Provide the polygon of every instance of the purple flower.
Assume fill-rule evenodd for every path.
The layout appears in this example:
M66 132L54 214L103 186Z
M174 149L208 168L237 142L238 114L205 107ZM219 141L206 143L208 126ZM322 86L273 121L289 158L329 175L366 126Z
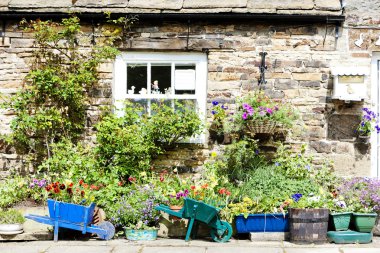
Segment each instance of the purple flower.
M242 119L245 120L247 119L248 115L245 111L242 116Z
M255 154L258 155L259 154L259 150L255 150Z
M307 165L304 167L308 170L310 170L311 169L310 165Z
M225 110L229 109L228 108L227 106L221 105L221 108Z
M218 112L215 111L213 109L211 113L214 115Z
M267 107L266 112L271 115L273 114L273 113L272 109L268 108Z
M279 109L280 108L276 105L274 108L275 111L278 111Z
M294 201L296 202L300 201L299 200L303 195L301 193L297 193L295 194L294 194L291 196Z
M265 116L266 114L266 112L264 111L260 111L259 114L261 116Z
M245 103L241 106L243 106L243 109L247 110L250 106L246 103Z
M220 103L216 101L212 101L213 106L215 106L219 104Z

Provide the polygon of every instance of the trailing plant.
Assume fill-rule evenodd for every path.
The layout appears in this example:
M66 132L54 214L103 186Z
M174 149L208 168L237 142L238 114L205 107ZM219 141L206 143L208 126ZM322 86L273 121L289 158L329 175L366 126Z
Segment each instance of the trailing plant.
M28 197L27 186L27 180L24 178L20 176L11 176L1 181L0 182L0 208L4 208L9 207L27 198Z
M30 70L25 79L23 89L14 96L7 102L1 105L5 108L14 110L15 116L11 123L12 133L6 138L7 142L15 146L19 154L27 154L31 156L31 161L37 166L43 159L51 155L51 145L66 138L74 142L79 140L85 129L86 115L86 108L88 101L88 90L98 81L97 74L97 67L106 60L114 58L118 53L117 49L109 45L87 47L84 51L79 44L81 40L81 29L79 19L74 16L69 18L64 18L61 22L45 21L38 20L28 22L24 20L20 25L28 32L32 32L35 40L34 51L34 60L31 64Z
M370 136L373 131L376 130L377 133L380 133L380 127L378 117L374 111L372 111L368 108L363 108L362 110L363 114L361 118L360 124L358 126L356 130L356 131L359 135L360 136Z

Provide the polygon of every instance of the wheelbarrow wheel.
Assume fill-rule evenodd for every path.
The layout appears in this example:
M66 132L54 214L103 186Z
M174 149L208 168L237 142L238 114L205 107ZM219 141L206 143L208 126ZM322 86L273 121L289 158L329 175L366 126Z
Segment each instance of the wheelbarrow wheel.
M101 239L108 240L112 239L115 233L115 228L112 223L111 223L107 221L100 222L97 226L102 229L106 231L106 234L104 235L98 234L98 235Z
M225 221L221 221L222 224L225 228L224 232L222 234L218 234L218 230L216 229L211 229L210 233L212 238L215 242L226 242L231 238L233 231L232 227L229 223Z

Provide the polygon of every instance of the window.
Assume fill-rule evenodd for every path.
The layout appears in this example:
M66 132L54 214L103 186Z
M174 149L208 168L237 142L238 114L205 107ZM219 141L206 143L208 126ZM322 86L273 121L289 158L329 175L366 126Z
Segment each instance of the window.
M204 118L206 114L206 94L207 72L207 56L202 53L165 53L143 52L127 52L117 57L115 61L114 72L113 97L116 113L121 114L124 100L128 99L141 104L146 108L147 112L151 113L150 109L152 104L163 100L166 104L170 104L174 108L174 100L178 101L192 107L199 112ZM204 142L204 135L192 139L188 142L200 143Z

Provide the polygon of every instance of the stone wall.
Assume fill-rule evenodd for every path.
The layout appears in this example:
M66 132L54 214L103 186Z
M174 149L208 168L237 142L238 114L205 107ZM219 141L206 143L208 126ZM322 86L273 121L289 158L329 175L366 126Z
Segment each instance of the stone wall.
M335 170L342 175L353 175L370 176L370 147L358 143L352 130L364 105L370 105L369 101L352 103L348 104L331 99L332 85L331 66L361 66L370 68L372 51L380 51L380 47L373 44L378 35L379 17L371 14L365 19L368 8L376 7L377 1L366 1L365 7L353 0L347 2L346 10L347 20L339 29L337 37L335 24L254 22L247 20L235 20L206 22L202 21L193 21L188 28L187 22L173 21L141 21L128 32L128 39L121 50L173 50L179 52L208 50L208 109L214 99L228 103L234 103L236 97L250 90L257 88L260 61L259 52L268 51L265 93L274 98L288 98L300 111L304 124L298 125L288 142L297 147L304 143L309 144L309 153L313 154L316 163L321 163L327 160L335 161ZM9 96L21 87L23 78L28 70L28 62L33 52L31 35L18 30L16 21L7 21L5 37L0 37L0 90L3 96ZM219 146L207 145L201 146L181 146L178 151L171 151L161 156L156 162L156 166L175 166L197 170L207 158L210 150L219 150ZM111 104L112 62L101 65L99 69L100 85L91 91L91 104L88 111L88 129L90 134L92 125L97 122L100 105ZM13 167L20 166L20 158L12 150L0 145L0 169L6 171ZM0 133L8 133L12 112L2 110L0 118ZM367 39L359 49L353 42L358 39L360 33L364 33ZM91 36L92 28L84 24L84 36ZM96 33L101 29L101 25L96 25ZM371 85L367 83L369 95ZM116 5L118 1L109 1ZM367 13L376 13L373 9Z

